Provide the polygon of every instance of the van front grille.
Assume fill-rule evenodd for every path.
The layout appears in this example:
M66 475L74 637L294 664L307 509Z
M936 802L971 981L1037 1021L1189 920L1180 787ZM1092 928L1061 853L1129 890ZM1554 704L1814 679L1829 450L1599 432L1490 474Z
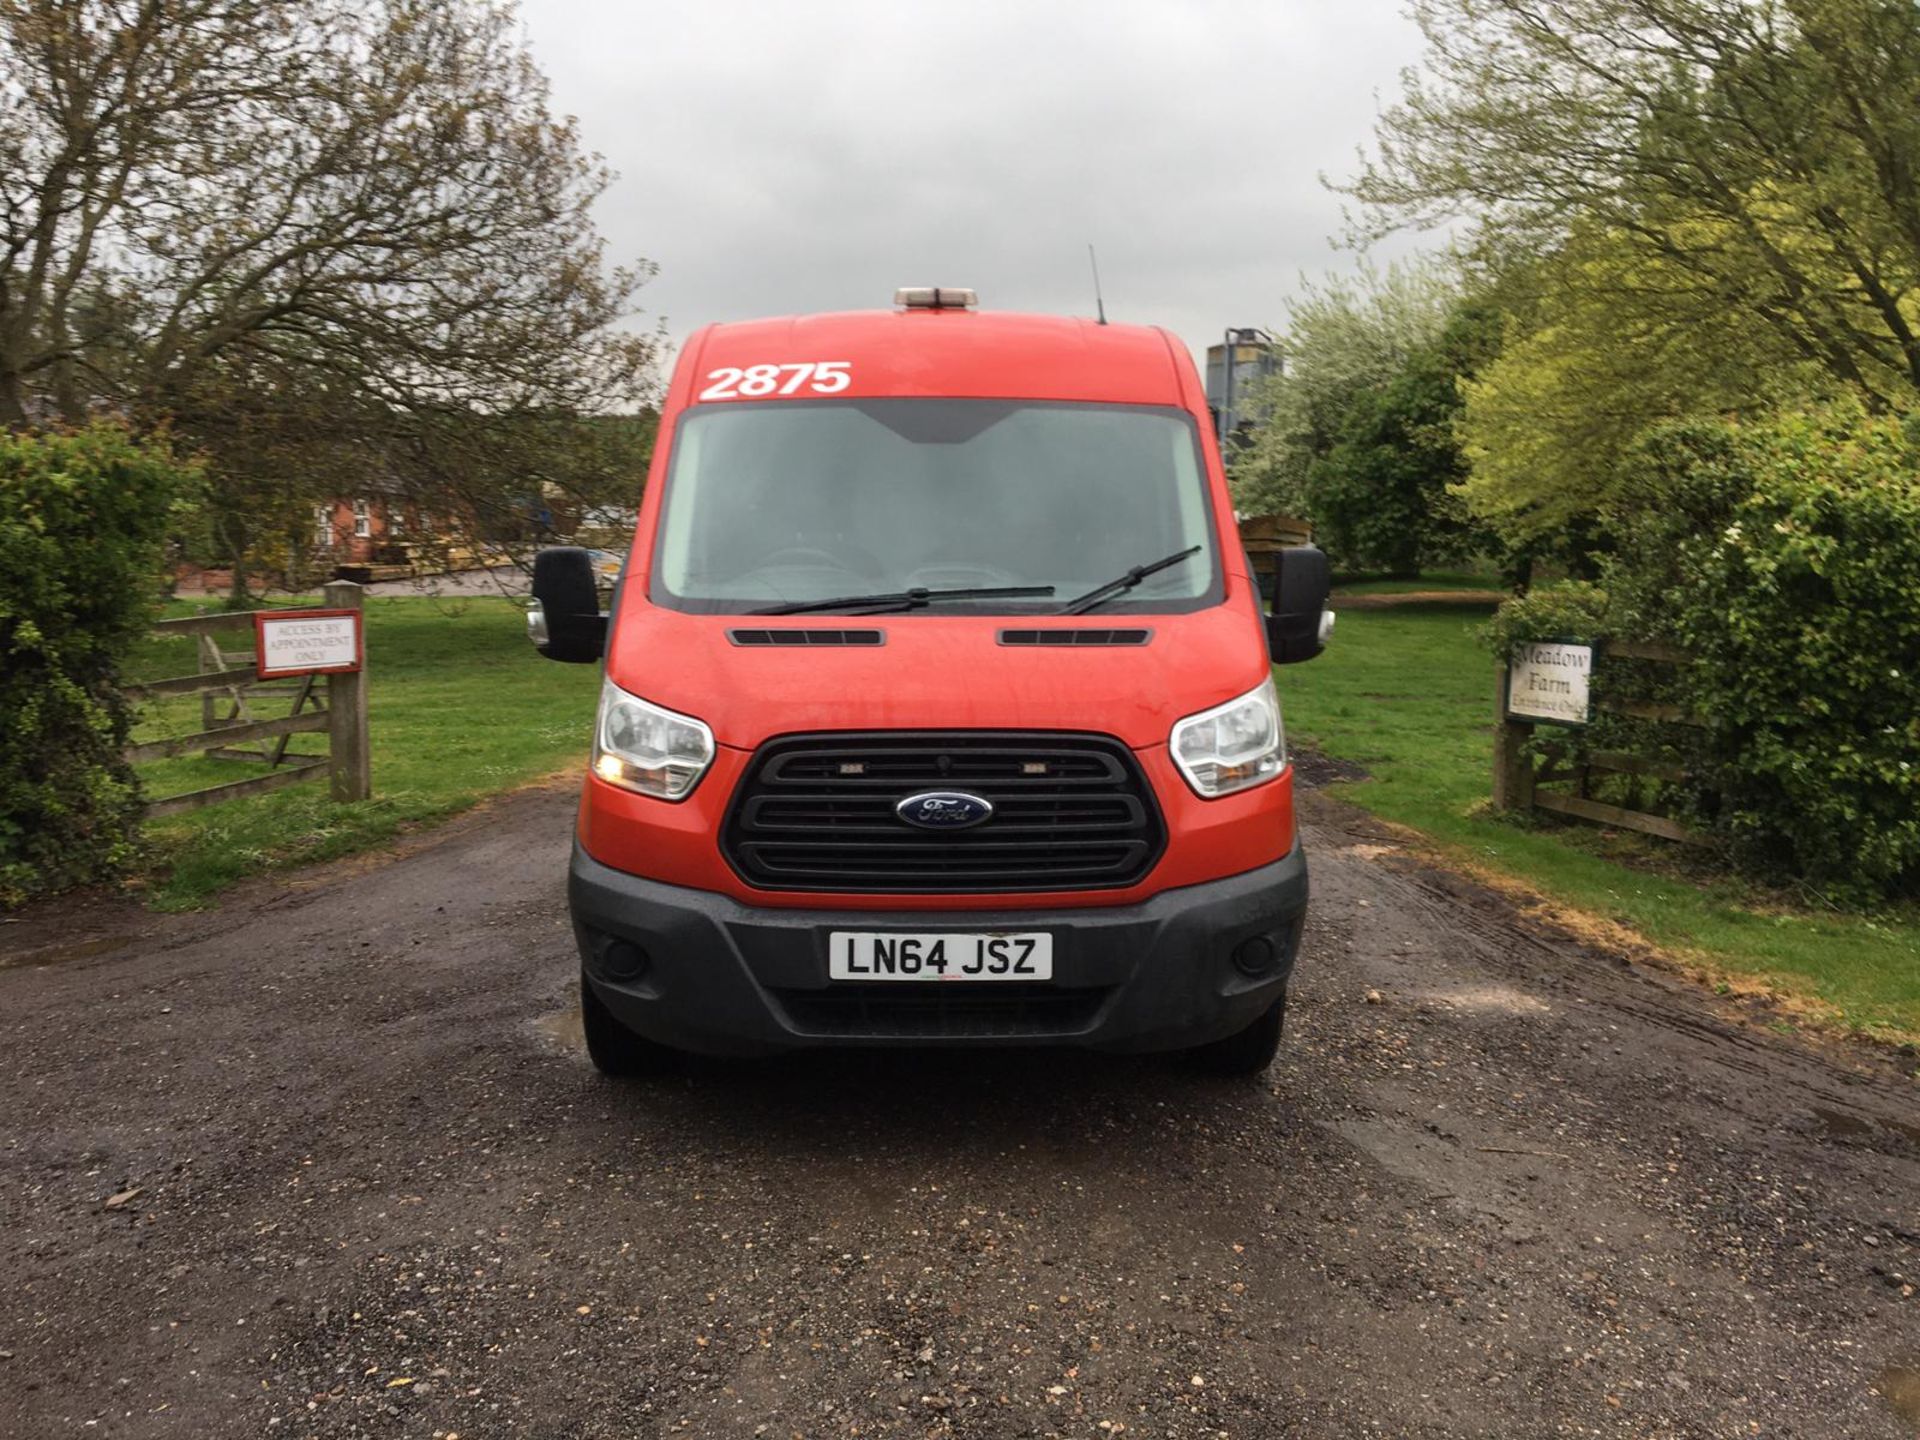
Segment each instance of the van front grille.
M1113 737L1025 732L884 732L787 737L769 743L756 754L734 796L723 832L723 852L741 877L758 888L802 891L948 893L1002 893L1123 888L1143 878L1162 853L1165 831L1149 785L1129 749ZM895 812L899 801L929 790L953 790L988 800L992 817L968 829L938 831L909 824Z

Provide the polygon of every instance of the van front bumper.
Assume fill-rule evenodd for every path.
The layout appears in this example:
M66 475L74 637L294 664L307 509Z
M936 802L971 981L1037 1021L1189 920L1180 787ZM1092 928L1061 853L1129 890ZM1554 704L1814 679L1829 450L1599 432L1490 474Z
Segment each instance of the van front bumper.
M619 1021L655 1042L698 1053L747 1056L826 1046L979 1046L1066 1045L1113 1051L1162 1051L1199 1045L1243 1030L1282 996L1297 957L1309 893L1305 857L1298 843L1284 859L1242 874L1164 892L1140 904L1111 908L876 911L756 908L717 893L663 884L603 866L575 844L568 893L586 983ZM1054 974L1051 982L835 982L828 979L828 936L835 930L934 932L1048 932L1053 938Z

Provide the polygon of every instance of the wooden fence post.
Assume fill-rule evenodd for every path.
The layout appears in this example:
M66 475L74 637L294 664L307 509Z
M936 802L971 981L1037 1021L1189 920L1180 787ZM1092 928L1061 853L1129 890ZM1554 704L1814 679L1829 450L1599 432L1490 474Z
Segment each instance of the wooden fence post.
M1506 708L1509 680L1509 667L1503 663L1497 667L1496 709L1494 727L1494 766L1492 801L1494 808L1501 811L1528 810L1533 807L1535 778L1532 760L1524 748L1532 727L1507 718Z
M371 797L371 776L366 675L364 670L327 674L331 796L336 801L358 801ZM336 581L324 586L324 608L360 611L359 623L364 626L364 587L351 581Z

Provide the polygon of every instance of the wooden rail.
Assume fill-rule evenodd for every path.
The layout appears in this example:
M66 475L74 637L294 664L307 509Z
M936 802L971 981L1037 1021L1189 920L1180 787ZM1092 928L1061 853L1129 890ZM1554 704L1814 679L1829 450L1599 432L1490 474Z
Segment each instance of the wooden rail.
M1624 752L1612 751L1593 751L1586 758L1587 767L1610 772L1644 775L1676 783L1684 782L1689 776L1684 767L1668 762L1648 759Z
M263 775L220 784L149 803L144 811L147 819L155 819L189 811L244 796L278 789L315 775L328 767L327 757L300 757Z
M152 628L160 635L198 635L219 633L231 630L252 630L254 611L240 612L225 612L155 621Z
M1624 699L1601 698L1595 701L1596 708L1608 712L1659 723L1668 723L1702 727L1706 722L1680 706L1670 704Z
M1692 657L1683 650L1663 643L1614 639L1605 642L1601 648L1603 654L1677 665L1690 663Z
M143 700L198 694L202 696L202 729L188 734L129 744L122 753L132 765L201 752L209 757L267 764L269 772L149 802L145 809L147 819L159 818L286 786L325 773L335 801L368 799L372 790L365 670L262 682L255 663L231 664L213 637L224 632L244 630L251 649L256 612L232 612L155 622L156 634L196 636L200 643L201 673L123 686L130 699ZM357 583L338 581L324 587L324 609L364 611L364 591ZM288 753L288 739L303 732L328 735L328 752L324 757ZM256 697L294 695L291 714L260 717L249 709ZM229 714L215 714L221 692L227 697ZM259 751L242 748L255 741L276 743ZM316 692L316 681L324 678L324 703Z
M259 679L257 669L254 665L225 669L126 685L122 688L128 697L138 700L199 693L211 690L251 684Z
M1532 802L1535 808L1632 830L1687 844L1703 843L1697 835L1685 825L1669 818L1646 812L1641 812L1579 796L1544 789L1535 791Z
M130 764L175 757L184 754L241 744L251 740L277 737L300 733L329 731L331 721L328 711L317 710L306 713L219 727L211 730L131 745L123 753Z

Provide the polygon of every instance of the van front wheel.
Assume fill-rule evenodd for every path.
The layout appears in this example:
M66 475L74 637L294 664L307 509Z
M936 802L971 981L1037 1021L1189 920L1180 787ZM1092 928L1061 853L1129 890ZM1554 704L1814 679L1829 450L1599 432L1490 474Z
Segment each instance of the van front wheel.
M596 1069L609 1076L624 1077L654 1076L669 1073L681 1057L679 1052L641 1036L621 1023L600 1000L583 973L580 986L582 1023L588 1055Z
M1253 1076L1265 1070L1276 1056L1282 1036L1286 1006L1285 992L1256 1020L1239 1032L1188 1051L1189 1058L1203 1071L1222 1076Z

